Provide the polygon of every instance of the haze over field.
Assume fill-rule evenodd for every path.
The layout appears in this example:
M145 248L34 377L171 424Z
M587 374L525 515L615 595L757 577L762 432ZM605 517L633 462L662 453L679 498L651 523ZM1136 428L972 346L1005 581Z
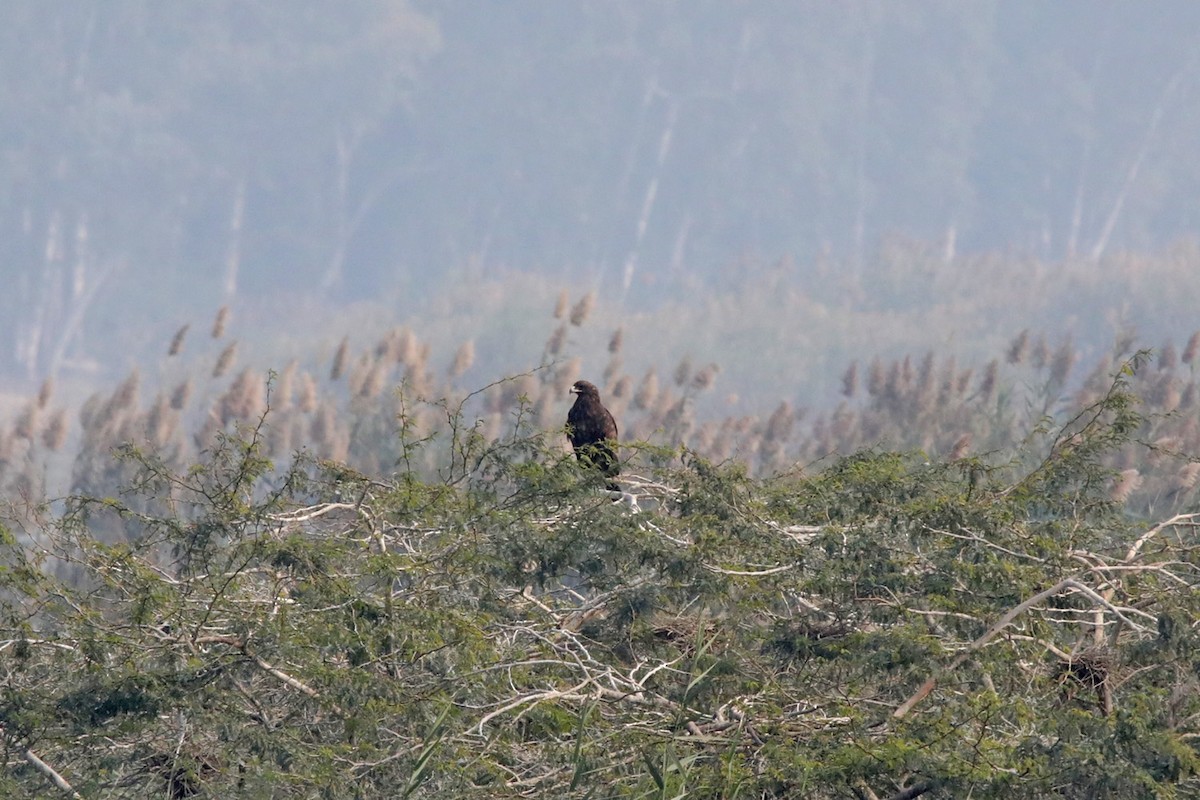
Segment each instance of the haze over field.
M1200 282L1194 279L1200 181L1200 7L1194 3L1072 2L505 2L221 2L177 5L117 0L101 3L40 2L10 5L0 37L4 111L0 220L7 291L0 300L0 369L10 385L30 392L48 375L87 387L114 383L132 364L156 364L174 330L231 306L245 357L265 368L328 358L343 334L363 342L400 323L412 324L447 362L465 338L476 341L475 382L537 364L556 296L597 291L597 335L572 343L588 375L600 370L610 329L625 326L638 370L691 358L723 365L720 392L740 395L735 407L828 403L849 361L946 347L968 359L988 358L1023 327L1073 339L1088 354L1104 353L1116 332L1133 328L1152 345L1190 335Z
M184 798L674 798L1159 800L1200 794L1200 2L1095 0L357 0L26 0L0 10L0 681L0 797Z

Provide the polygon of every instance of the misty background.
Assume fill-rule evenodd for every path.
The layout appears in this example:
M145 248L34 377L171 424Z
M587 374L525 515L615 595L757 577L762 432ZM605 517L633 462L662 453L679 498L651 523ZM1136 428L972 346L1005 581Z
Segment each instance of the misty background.
M266 371L294 358L327 360L343 336L364 340L398 324L410 325L448 362L463 339L474 341L474 362L464 380L480 384L539 363L556 296L596 293L593 330L571 331L585 377L599 373L612 329L624 327L631 372L684 358L721 364L720 397L731 407L828 401L850 361L933 348L983 360L1026 327L1096 353L1125 331L1147 341L1184 340L1197 327L1200 251L1200 5L1193 2L767 2L604 0L473 2L253 0L171 3L40 1L3 4L0 170L0 373L12 391L27 393L49 375L82 391L163 359L172 333L186 323L204 329L218 307L229 306L244 357Z

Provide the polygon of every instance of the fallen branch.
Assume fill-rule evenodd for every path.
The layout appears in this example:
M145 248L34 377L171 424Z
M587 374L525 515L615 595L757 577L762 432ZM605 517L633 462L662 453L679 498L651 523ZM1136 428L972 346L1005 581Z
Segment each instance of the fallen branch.
M83 800L83 798L62 775L36 755L31 749L26 749L23 754L26 761L37 770L47 777L58 788L76 800Z
M940 678L956 669L1010 624L1019 616L1030 608L1060 592L1075 582L1072 578L1067 578L1029 598L1008 611L990 628L973 642L945 667L931 676L903 703L892 714L892 718L896 720L903 719L914 706L930 694L936 687Z

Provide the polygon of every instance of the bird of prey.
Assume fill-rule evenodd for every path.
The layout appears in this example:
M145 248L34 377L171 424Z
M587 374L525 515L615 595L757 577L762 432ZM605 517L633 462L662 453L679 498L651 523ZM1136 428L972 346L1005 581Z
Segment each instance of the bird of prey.
M621 472L615 449L618 436L618 428L612 415L601 402L597 387L588 381L581 380L575 382L570 390L577 397L567 416L567 432L578 461L582 464L594 467L611 480ZM611 491L621 491L615 481L610 480L606 487Z

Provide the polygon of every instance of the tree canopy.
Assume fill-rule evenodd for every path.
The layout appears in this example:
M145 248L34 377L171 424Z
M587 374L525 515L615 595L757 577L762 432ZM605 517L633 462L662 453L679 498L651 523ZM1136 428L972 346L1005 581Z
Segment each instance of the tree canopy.
M522 797L1003 797L1128 798L1186 796L1197 788L1196 513L1147 521L1127 514L1106 458L1132 442L1144 422L1129 387L1136 360L1119 370L1107 391L1069 420L1037 429L1016 449L936 462L920 454L865 450L836 459L817 472L751 479L742 466L644 445L622 481L632 492L616 504L601 490L605 477L578 465L557 439L519 413L503 436L489 440L455 406L443 406L448 427L432 438L400 425L398 469L377 475L303 458L281 471L262 455L271 414L216 438L205 459L183 471L172 470L154 451L125 446L126 489L11 513L3 547L0 721L7 763L0 790L22 796Z

